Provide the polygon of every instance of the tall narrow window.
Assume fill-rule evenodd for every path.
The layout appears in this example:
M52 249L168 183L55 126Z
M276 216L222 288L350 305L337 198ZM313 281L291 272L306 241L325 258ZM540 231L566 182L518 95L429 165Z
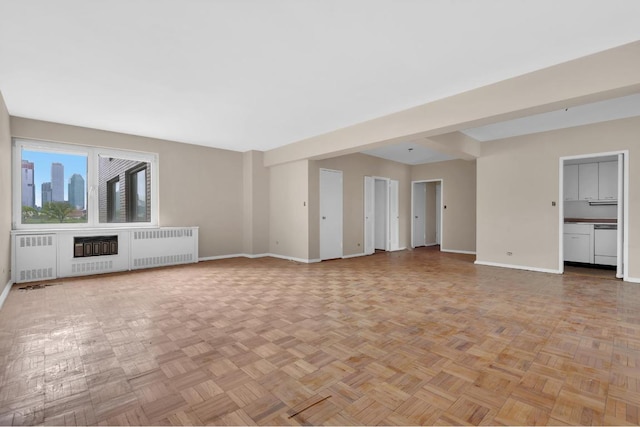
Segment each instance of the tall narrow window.
M148 221L147 216L147 195L146 174L147 170L146 165L144 167L134 169L128 173L128 186L127 191L129 198L128 210L129 222L143 222Z
M107 183L107 222L123 222L121 215L120 187L119 178L115 178Z

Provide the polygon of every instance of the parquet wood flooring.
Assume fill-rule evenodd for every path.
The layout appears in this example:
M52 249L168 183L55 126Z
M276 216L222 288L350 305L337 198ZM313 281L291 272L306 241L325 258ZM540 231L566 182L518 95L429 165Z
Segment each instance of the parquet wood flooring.
M570 424L637 425L640 421L640 285L594 277L546 274L473 265L473 257L421 249L306 265L270 258L220 260L179 267L56 281L57 286L12 289L0 314L0 425L347 425L402 424L507 425Z

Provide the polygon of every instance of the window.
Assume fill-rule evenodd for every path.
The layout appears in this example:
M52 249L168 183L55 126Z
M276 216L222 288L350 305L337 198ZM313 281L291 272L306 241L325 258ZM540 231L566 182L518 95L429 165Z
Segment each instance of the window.
M129 195L129 203L127 207L128 217L129 222L143 222L147 221L147 196L146 175L147 169L146 165L144 167L134 169L128 173L128 187L127 191Z
M112 223L116 222L123 222L120 215L121 211L120 206L120 185L119 178L115 178L107 183L107 214L108 216L107 221Z
M158 225L157 192L157 154L143 153L66 144L21 140L14 140L14 228L51 228L53 223L57 227L90 227L121 226L131 223L154 226Z
M21 149L20 163L20 216L22 224L38 224L87 223L86 199L87 155L82 153L76 153L69 151L45 151L34 149Z

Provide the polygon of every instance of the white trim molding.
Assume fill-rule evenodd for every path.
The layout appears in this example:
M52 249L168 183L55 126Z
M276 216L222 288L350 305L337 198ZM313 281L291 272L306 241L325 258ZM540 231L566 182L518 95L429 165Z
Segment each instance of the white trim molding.
M636 283L640 283L640 278L626 277L627 278L623 279L625 282Z
M356 257L367 256L367 254L363 252L364 253L359 253L347 255L343 255L342 258L343 259L355 258Z
M498 263L485 261L480 261L476 260L473 264L479 265L497 267L514 269L545 273L558 274L562 274L562 271L551 269L547 269L528 266Z
M476 252L474 251L459 250L447 249L442 249L441 247L440 252L455 253L463 254L476 255Z
M11 289L13 285L13 283L10 279L5 286L4 289L0 295L0 309L2 309L4 303L8 296Z

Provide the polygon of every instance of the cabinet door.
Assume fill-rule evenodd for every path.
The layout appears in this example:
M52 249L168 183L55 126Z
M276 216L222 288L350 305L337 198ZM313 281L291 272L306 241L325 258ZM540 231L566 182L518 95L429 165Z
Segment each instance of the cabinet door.
M598 163L579 164L579 200L597 200L599 196L598 195Z
M590 263L590 252L589 248L590 244L590 236L585 234L564 234L564 260L568 261L586 263Z
M573 201L578 200L579 194L579 165L564 165L564 176L563 178L564 182L563 189L564 201Z
M617 200L618 175L617 171L618 161L611 161L609 162L599 162L599 173L598 171L599 180L598 188L599 188L598 196L600 200Z

